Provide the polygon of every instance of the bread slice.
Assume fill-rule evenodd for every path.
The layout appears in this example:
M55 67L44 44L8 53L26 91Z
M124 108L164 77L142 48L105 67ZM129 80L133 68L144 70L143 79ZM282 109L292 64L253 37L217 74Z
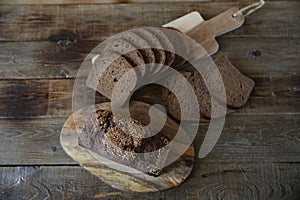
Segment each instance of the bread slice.
M186 44L186 39L184 39L184 34L179 31L179 30L172 27L168 27L165 29L169 29L175 31L176 31L180 34L173 34L172 31L166 31L165 33L169 39L173 46L176 54L175 58L171 66L171 67L175 68L183 65L187 62L186 61L181 55L188 50L189 47L187 43Z
M149 29L144 28L142 29L134 29L133 31L137 34L142 38L148 42L152 48L155 54L156 62L156 63L163 64L165 63L166 56L162 46L160 42L157 37L148 30Z
M224 54L220 53L214 58L214 60L216 67L208 66L205 71L203 77L197 72L193 71L188 72L184 71L180 72L188 81L192 86L197 97L199 105L200 111L201 116L205 118L210 119L212 115L214 118L221 117L221 111L225 105L227 108L227 113L232 112L231 108L239 108L245 105L255 84L253 80L247 77L242 74L235 68ZM179 103L175 95L168 90L163 88L162 93L162 101L168 111L175 119L180 120L180 108ZM219 81L223 81L225 89L226 95L226 106L225 104L225 100L220 99L219 95L217 95L222 93L222 91L217 89L217 84ZM215 74L221 74L222 80L218 79ZM211 106L215 104L214 111L217 111L213 113L212 112ZM208 90L207 85L210 85L210 93ZM172 77L168 77L169 80L172 81ZM212 105L211 101L215 101Z
M222 109L224 109L225 103L219 102L212 99L214 102L214 104L211 103L211 100L209 92L201 76L198 72L194 71L195 72L188 72L182 71L184 72L180 72L186 79L191 85L194 91L197 98L199 104L200 114L203 118L210 119L213 115L215 119L216 118L223 116L220 114ZM185 108L187 108L187 106L185 106L183 102L179 103L176 97L172 92L165 88L163 88L162 91L162 102L172 117L178 120L180 120L181 117L180 104ZM177 81L176 77L168 77L168 81L172 81L175 86ZM212 113L212 109L211 106L214 105L214 113ZM193 112L196 110L192 110L189 112Z
M113 51L125 57L127 60L133 67L146 64L145 63L143 57L140 52L136 49L136 47L132 45L132 44L121 38L117 38L112 41L112 42L107 44L104 49L104 51Z
M231 108L239 108L246 104L250 95L250 94L254 87L255 83L252 79L249 78L244 75L236 68L233 65L229 60L226 55L222 54L224 53L218 53L214 59L214 61L221 75L225 88L226 92L227 106ZM209 77L212 73L216 73L216 70L209 70L205 72L204 77ZM212 93L217 94L221 92L216 90L217 87L213 87L214 92ZM207 79L206 81L212 81L211 79ZM214 83L210 84L214 85Z
M155 63L155 54L153 50L151 49L151 45L144 39L142 38L137 34L131 31L127 31L123 33L122 33L121 37L125 40L131 43L141 54L142 55L145 62L146 63Z
M147 41L151 46L155 54L155 63L162 64L164 64L166 59L166 55L164 50L160 42L157 37L148 30L145 28L141 29L134 29L133 31ZM154 65L154 67L150 70L150 74L152 77L156 75L161 69L160 65Z
M140 80L144 80L148 78L149 78L150 68L153 68L155 64L155 54L151 47L151 46L146 40L142 38L137 34L131 30L130 30L121 34L121 37L125 40L131 43L141 54L144 60L145 64L149 67L145 67L141 72L140 71L142 79L137 79ZM150 67L148 66L149 64L150 66Z
M163 48L164 50L165 48L166 59L164 65L171 66L175 59L175 53L172 52L175 52L174 48L171 42L164 32L158 28L152 28L150 27L146 29L148 30L157 37L161 44Z
M105 110L96 110L98 111L92 112L90 117L87 121L78 139L79 145L89 150L109 159L124 165L132 167L142 172L152 176L156 176L160 175L169 152L169 147L162 148L171 142L168 137L160 133L159 133L152 137L144 138L145 132L144 126L141 122L124 117L118 114L113 114L112 112ZM150 154L146 153L153 152Z
M94 61L94 65L86 81L86 85L91 88L99 92L103 95L110 99L111 99L112 93L115 85L126 72L133 68L131 64L124 57L113 52L108 51L100 56ZM132 84L136 84L136 80L137 76L135 73L131 78L127 80L126 85L131 86Z

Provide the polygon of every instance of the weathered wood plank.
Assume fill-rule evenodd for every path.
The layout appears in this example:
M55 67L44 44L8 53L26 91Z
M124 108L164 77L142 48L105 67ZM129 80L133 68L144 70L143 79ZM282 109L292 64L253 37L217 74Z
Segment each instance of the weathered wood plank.
M206 19L216 15L233 6L243 7L250 2L209 2L191 3L163 3L155 4L151 3L139 4L111 4L79 5L37 5L15 6L9 5L0 7L1 18L0 21L1 27L0 34L0 40L5 41L9 41L56 40L63 35L70 37L77 40L85 40L89 39L102 40L110 36L128 29L143 26L159 26L167 22L194 10L200 11ZM276 1L272 2L267 2L266 6L247 18L245 25L240 29L226 35L226 37L234 37L238 36L247 37L299 37L300 28L298 19L299 15L298 8L300 5L299 1Z
M28 79L61 78L75 78L78 70L84 59L90 51L101 42L95 41L80 41L74 42L66 40L60 40L64 42L6 42L0 43L0 79ZM226 54L234 65L244 73L250 75L252 74L265 76L268 75L290 74L299 73L300 53L300 46L298 38L231 38L220 37L218 40L222 51Z
M129 3L159 3L172 2L170 3L179 2L195 2L195 0L184 0L186 1L178 0L88 0L90 1L82 0L43 0L42 2L37 0L29 0L31 1L25 0L18 0L12 1L6 0L2 0L0 3L0 5L26 5L45 4L52 4L50 5L57 4L101 4L122 3L120 4ZM196 0L199 2L211 2L214 0Z
M82 0L43 0L42 2L38 0L17 0L13 1L7 0L1 0L0 5L23 5L48 4L52 4L50 5L57 4L100 4L123 3L164 3L168 2L172 3L177 2L232 2L232 0L182 0L88 0L90 1ZM244 0L239 0L242 1L249 2L249 4L253 2L254 1ZM268 0L271 1L280 1L278 0ZM289 0L292 1L298 1L296 0Z
M59 143L59 139L60 131L64 123L65 118L49 118L36 120L34 119L13 119L1 120L0 126L1 140L1 154L0 158L2 165L9 165L18 163L31 164L35 163L38 164L49 164L53 163L57 164L74 163L74 161L65 154L62 148Z
M0 118L14 117L18 118L35 117L68 117L72 112L72 98L74 83L74 79L52 79L48 80L45 79L41 80L0 80ZM234 115L245 115L254 114L258 115L300 113L300 95L299 91L300 79L300 74L288 75L261 77L253 77L256 83L256 85L246 106L238 110ZM160 86L151 85L136 91L132 99L146 102L151 104L160 103ZM81 102L86 102L86 101L95 91L84 86L81 98L76 98ZM99 103L108 101L108 99L96 92L95 97L95 101Z
M196 162L219 163L223 162L227 163L238 162L300 162L299 134L300 130L299 124L300 122L300 115L251 116L237 116L231 115L226 118L226 122L220 139L210 154L205 158L200 161L197 157ZM60 131L66 119L67 118L44 118L36 119L0 119L0 165L21 165L31 164L35 165L46 164L75 164L75 162L64 153L59 143ZM207 123L201 123L198 133L194 143L196 152L198 152L208 127Z
M33 197L36 199L110 199L170 199L174 200L185 199L249 199L253 200L264 199L278 199L287 200L299 198L299 186L300 165L297 163L293 164L283 163L249 163L215 164L197 163L190 177L183 184L176 188L161 192L150 193L130 193L118 191L106 185L94 176L77 166L60 166L52 167L48 166L16 167L1 167L0 170L0 199L12 200L15 199L29 199Z

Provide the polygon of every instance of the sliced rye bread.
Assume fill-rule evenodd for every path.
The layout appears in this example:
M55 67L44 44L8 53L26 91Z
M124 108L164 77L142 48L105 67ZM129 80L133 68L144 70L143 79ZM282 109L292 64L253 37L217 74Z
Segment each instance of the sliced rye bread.
M151 47L151 46L147 41L131 30L130 30L121 34L121 37L125 40L132 44L141 54L144 60L145 64L149 64L151 67L146 67L144 71L142 72L141 73L142 78L145 79L147 75L148 76L150 72L150 68L153 67L155 64L155 54Z
M142 55L141 54L137 49L137 48L130 43L125 40L121 38L115 38L114 40L106 45L104 49L104 52L108 51L112 51L117 53L117 54L121 55L127 59L127 60L133 67L145 65L145 62ZM145 71L136 70L137 75L139 81L145 75Z
M148 30L156 36L160 42L163 48L164 50L165 48L166 59L164 65L171 66L175 59L175 51L173 46L171 42L164 32L158 28L157 28L150 27L146 29Z
M230 108L239 108L246 104L251 92L254 88L255 82L251 79L242 74L236 67L234 67L227 57L227 56L222 53L218 53L214 59L214 61L221 75L225 88L226 92L227 106ZM214 70L209 70L204 73L204 77L212 76L211 75L212 73L216 73L216 71ZM213 87L213 94L218 94L221 92L216 90L217 87ZM212 79L208 79L205 81L213 81ZM212 86L215 82L211 82ZM216 98L218 98L217 95Z
M189 48L187 42L186 44L186 40L183 38L185 37L183 33L177 29L176 29L172 27L166 27L166 29L172 30L182 34L174 34L170 31L166 31L165 33L169 39L169 40L172 44L174 48L175 52L176 53L175 58L171 66L171 67L175 68L184 65L186 62L186 60L178 54L179 51L182 56L182 52L185 52Z
M217 111L226 103L219 98L218 94L223 92L216 90L216 83L221 80L214 79L217 77L213 73L220 73L223 81L226 93L226 97L227 113L234 112L229 108L239 108L246 104L246 103L255 84L253 80L245 76L238 71L231 63L228 59L223 53L219 53L214 59L215 64L217 68L208 67L204 74L203 73L204 79L199 73L191 72L181 72L192 86L198 99L201 116L209 119L211 115L211 100L215 101L217 107L214 109ZM174 118L179 120L180 116L180 109L178 101L174 95L166 89L163 89L162 94L162 100L168 111ZM211 85L211 95L209 92L206 85ZM217 113L213 113L218 117ZM215 71L219 69L219 72Z
M199 73L195 71L193 72L185 72L183 71L179 73L181 73L191 85L194 91L196 96L199 104L200 114L203 118L210 119L212 115L212 110L211 106L212 106L210 95L208 90L206 87L204 82ZM181 114L179 103L176 97L172 92L165 88L163 88L162 91L162 102L172 117L178 120L180 120ZM223 103L218 102L213 99L215 108L214 109L215 112L213 114L214 118L217 118L223 116L219 114L221 109L224 109L225 104ZM168 77L169 81L173 82L177 82L176 78L170 77ZM184 106L182 101L181 104ZM187 107L186 105L185 108Z
M166 55L160 42L157 37L148 30L145 28L141 29L134 29L133 31L147 41L151 46L155 54L156 61L154 62L160 64L164 64L166 59ZM158 65L154 65L153 69L151 69L150 74L151 76L155 76L161 69Z
M92 69L86 81L86 85L91 88L97 91L108 98L111 99L113 89L115 85L126 72L133 68L131 64L127 61L125 57L119 55L114 52L108 52L101 54L94 62L93 68ZM136 84L136 74L135 77L128 79L128 83L125 84L127 85ZM109 66L106 69L105 66Z
M136 49L136 47L132 45L132 44L121 38L116 38L110 43L105 46L104 51L113 51L125 57L131 65L135 67L136 66L145 64L143 57L140 52Z
M127 31L122 34L122 38L127 41L131 43L136 49L138 49L141 54L142 55L145 62L145 63L149 64L150 63L155 63L155 54L153 50L151 49L151 45L144 39L139 36L139 35L135 33L130 30L131 31Z

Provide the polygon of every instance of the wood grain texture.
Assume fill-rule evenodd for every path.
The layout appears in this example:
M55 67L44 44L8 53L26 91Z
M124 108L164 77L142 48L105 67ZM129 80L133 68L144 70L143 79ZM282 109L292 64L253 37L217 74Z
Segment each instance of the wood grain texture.
M164 2L162 3L169 2L184 2L181 0L88 0L90 1L82 0L43 0L42 2L37 0L19 0L11 1L7 0L3 0L0 2L0 6L1 4L6 5L25 5L44 4L103 4L122 3L159 3ZM198 0L196 1L203 2L210 2L214 0ZM193 2L193 0L185 0L185 2Z
M222 2L229 2L233 0L184 0L88 0L90 1L82 0L43 0L42 2L38 0L17 0L13 1L7 0L1 0L0 5L25 5L44 4L98 4L102 3L100 4L125 3L164 3L168 2L172 3L177 2ZM251 2L253 1L245 0L239 0L242 2ZM278 0L268 0L271 1L280 1ZM296 0L291 0L294 1L298 1Z
M257 163L264 162L300 162L299 133L300 116L291 114L289 115L269 115L239 116L231 115L227 117L221 137L211 153L203 161L197 158L195 162L220 163L247 162L253 162ZM53 165L58 164L76 164L62 149L59 140L60 131L66 119L67 118L53 118L29 119L0 119L0 134L0 165L32 165L49 164ZM194 143L197 155L208 127L208 123L201 123L196 137Z
M14 117L18 118L37 117L68 117L72 112L72 95L74 83L74 79L52 79L48 80L45 79L41 80L0 80L0 118L10 118ZM265 77L257 76L256 78L254 74L250 76L257 83L246 106L236 111L234 115L247 115L279 114L300 113L300 96L299 92L300 74L292 75L272 75ZM137 100L152 104L157 103L161 103L160 94L160 86L151 85L137 91L131 99ZM85 102L95 92L91 89L87 88L83 88L80 98L76 98L81 102ZM96 92L95 97L95 101L99 103L108 101L108 99Z
M231 0L184 1L154 0L160 3L152 3L148 0L116 1L112 0L86 1L78 0L30 1L18 0L14 1L2 0L0 4L0 168L0 199L147 199L259 199L283 200L300 199L299 146L299 113L300 109L299 92L299 53L300 43L299 0L286 1L268 0L264 7L247 17L244 26L217 39L222 51L226 53L233 64L245 74L255 79L258 85L246 106L228 117L221 137L213 151L203 160L196 159L195 167L191 175L180 187L162 192L142 194L120 192L108 186L79 166L63 151L59 143L59 133L66 119L71 113L71 93L76 72L87 53L100 42L112 35L131 28L145 26L158 26L194 10L199 11L206 20L233 6L242 7L256 1L251 0L229 1ZM140 91L135 98L140 97L147 102L158 103L156 86L147 91ZM201 123L198 135L195 140L195 148L198 153L207 127L207 123ZM98 102L106 101L100 96L96 96Z
M78 70L84 59L90 51L100 43L99 41L78 41L74 42L66 40L61 40L64 42L4 42L0 43L0 79L44 79L55 78L59 79L70 78L75 78ZM299 47L300 44L298 38L246 38L242 37L234 38L221 37L217 39L221 49L229 58L234 65L242 72L247 75L255 74L255 76L278 75L299 73L300 54Z
M28 41L45 40L58 41L64 38L69 38L72 40L102 40L112 35L132 28L144 26L159 26L194 10L198 11L203 15L206 20L234 6L242 7L248 3L218 2L213 3L205 2L203 3L191 3L131 4L108 4L86 5L37 5L15 6L8 5L0 7L1 19L0 23L3 28L0 31L0 40L5 41ZM246 22L242 28L226 35L226 37L298 37L300 31L299 20L285 20L288 19L296 19L299 17L298 8L300 4L299 1L293 1L279 2L276 1L272 2L267 2L266 6L247 19ZM267 18L269 20L262 20Z
M200 200L205 199L209 200L222 199L234 199L257 200L261 199L288 200L299 198L299 189L300 167L299 163L248 163L216 164L203 162L196 164L191 176L179 187L162 192L148 193L144 194L123 192L113 189L85 170L76 166L56 166L58 167L36 166L0 167L0 199L12 200L17 199L23 200L32 198L37 199L102 199L106 200L117 199L143 199L147 200L158 199L168 199L172 200L191 199Z

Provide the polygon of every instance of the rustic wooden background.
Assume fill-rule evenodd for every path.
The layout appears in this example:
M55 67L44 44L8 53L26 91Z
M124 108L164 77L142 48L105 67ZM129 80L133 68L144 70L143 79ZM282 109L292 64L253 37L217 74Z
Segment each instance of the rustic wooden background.
M264 7L247 18L245 24L242 28L218 38L222 50L239 70L255 80L256 86L247 105L243 108L227 117L225 126L220 139L211 153L204 159L196 159L195 167L190 177L180 186L166 191L148 194L127 193L114 190L83 169L63 152L59 142L60 130L65 120L71 113L72 89L77 70L87 53L100 42L113 34L136 27L161 25L190 11L197 10L207 19L233 6L242 7L255 1L210 0L205 1L135 0L130 1L122 0L93 0L88 2L83 0L28 0L0 0L0 9L0 199L170 199L300 199L300 193L300 61L300 1L268 1ZM196 151L200 146L208 123L201 123L199 133L195 141ZM135 98L150 102L155 102L153 89L151 94L139 93ZM106 101L99 94L98 101Z

